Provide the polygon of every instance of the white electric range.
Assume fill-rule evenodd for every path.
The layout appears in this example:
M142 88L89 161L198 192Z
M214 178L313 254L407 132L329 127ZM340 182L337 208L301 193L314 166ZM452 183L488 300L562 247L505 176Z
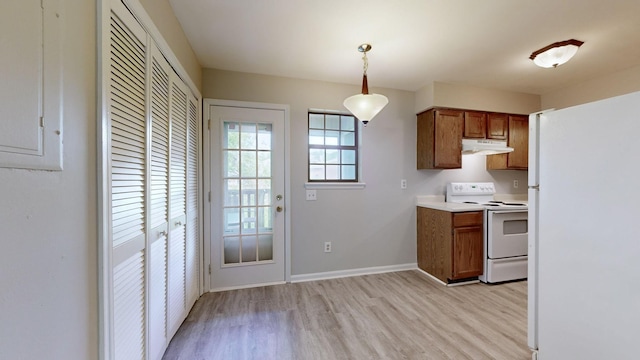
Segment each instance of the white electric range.
M447 184L446 195L446 202L475 204L484 205L484 225L483 258L484 268L483 275L479 276L479 280L488 283L496 283L527 278L528 226L528 207L526 203L514 201L503 201L493 200L496 192L494 183L488 182L455 182Z

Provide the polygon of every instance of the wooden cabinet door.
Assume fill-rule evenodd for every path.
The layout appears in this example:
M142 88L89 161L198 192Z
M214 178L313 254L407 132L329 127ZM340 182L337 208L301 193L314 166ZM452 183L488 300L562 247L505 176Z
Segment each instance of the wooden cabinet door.
M462 111L450 110L438 110L435 112L434 147L434 168L461 168L462 139L464 123L464 114Z
M508 145L514 148L514 151L508 154L507 161L507 167L510 169L528 169L528 134L529 130L528 125L528 117L524 116L518 116L510 115L509 120Z
M466 111L464 114L464 138L478 138L482 139L486 137L486 113L478 112Z
M460 279L479 276L483 273L483 230L482 226L471 226L467 227L454 228L453 232L452 255L452 280Z
M503 114L491 113L487 115L487 139L503 140L507 140L508 118L508 114Z

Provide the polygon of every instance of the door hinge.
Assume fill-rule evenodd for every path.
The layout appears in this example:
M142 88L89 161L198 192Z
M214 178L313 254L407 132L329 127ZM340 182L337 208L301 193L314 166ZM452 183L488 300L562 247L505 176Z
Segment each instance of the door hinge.
M44 128L44 117L41 116L40 119L40 127Z
M208 122L208 126L207 127L209 131L211 127L211 121L209 118Z
M209 190L208 195L208 201L210 204L211 200L211 193Z
M209 264L208 267L208 272L210 276L211 274L211 264Z

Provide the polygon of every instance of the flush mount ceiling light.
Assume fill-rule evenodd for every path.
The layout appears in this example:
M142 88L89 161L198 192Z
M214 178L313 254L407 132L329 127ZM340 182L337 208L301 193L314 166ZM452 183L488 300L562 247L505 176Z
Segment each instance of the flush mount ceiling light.
M368 65L368 61L366 53L371 50L371 44L363 44L358 47L358 51L363 52L363 62L364 60L363 72L362 89L361 94L351 96L344 100L344 106L365 125L383 109L388 104L388 100L386 96L378 94L370 94L368 90L367 73Z
M578 48L585 42L573 39L557 42L535 51L530 55L530 59L537 65L544 68L558 67L557 66L565 63L575 55L578 49Z

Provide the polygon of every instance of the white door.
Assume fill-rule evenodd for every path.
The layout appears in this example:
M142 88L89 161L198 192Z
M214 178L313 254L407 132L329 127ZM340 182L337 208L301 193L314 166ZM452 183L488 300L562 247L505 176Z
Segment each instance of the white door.
M209 136L211 196L210 209L211 289L218 290L285 282L285 111L281 109L264 109L209 105L210 127Z

